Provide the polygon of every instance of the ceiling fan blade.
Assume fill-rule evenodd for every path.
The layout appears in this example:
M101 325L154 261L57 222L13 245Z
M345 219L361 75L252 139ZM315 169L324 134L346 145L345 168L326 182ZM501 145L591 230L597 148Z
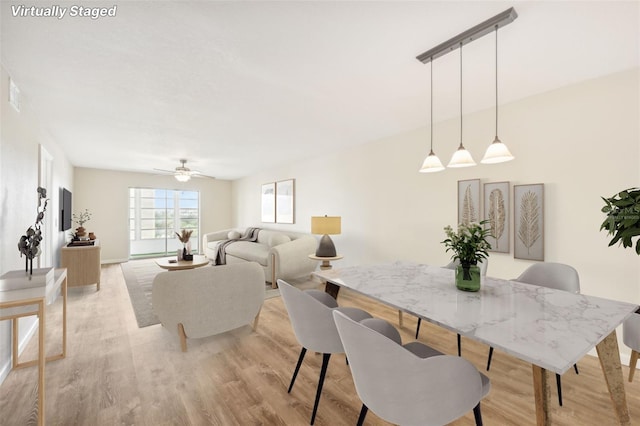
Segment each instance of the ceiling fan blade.
M169 170L155 168L152 170L168 173L173 174L176 172L173 170Z
M202 174L203 173L192 173L191 176L197 178L201 178L216 179L215 177Z
M206 175L201 172L201 171L190 169L185 166L186 159L181 165L174 170L170 170L154 168L153 170L164 173L173 175L182 174L186 174L192 177L203 178L216 179L215 177Z

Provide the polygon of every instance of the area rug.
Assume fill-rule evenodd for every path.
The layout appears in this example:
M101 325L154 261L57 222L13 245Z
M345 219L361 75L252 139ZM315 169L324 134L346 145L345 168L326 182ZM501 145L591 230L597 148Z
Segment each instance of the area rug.
M156 264L154 259L142 259L129 261L121 264L121 267L127 287L132 305L139 328L155 325L159 323L158 317L154 314L152 306L152 286L153 280L157 274L165 271ZM265 284L266 289L265 300L279 295L279 290L272 288L270 284Z

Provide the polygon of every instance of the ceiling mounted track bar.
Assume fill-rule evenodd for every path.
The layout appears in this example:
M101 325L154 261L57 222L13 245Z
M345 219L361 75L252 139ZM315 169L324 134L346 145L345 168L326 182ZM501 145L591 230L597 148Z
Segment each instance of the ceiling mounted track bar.
M425 64L458 48L462 45L467 44L493 31L498 27L502 27L514 21L518 16L514 8L512 7L503 12L469 29L425 52L416 57L420 61Z

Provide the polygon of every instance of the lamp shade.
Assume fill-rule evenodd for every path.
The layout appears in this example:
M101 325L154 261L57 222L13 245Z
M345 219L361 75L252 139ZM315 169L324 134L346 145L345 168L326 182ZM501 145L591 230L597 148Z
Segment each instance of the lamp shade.
M436 172L444 170L444 167L441 162L439 158L431 151L429 155L425 159L419 172L423 173L427 173Z
M336 235L341 233L341 216L315 216L311 218L311 233L318 235Z
M510 152L506 145L500 141L497 135L495 139L490 145L487 149L485 154L481 162L485 164L493 164L497 163L506 162L514 159L513 155Z
M447 167L451 167L455 168L475 166L476 164L471 155L465 148L461 145L454 153Z

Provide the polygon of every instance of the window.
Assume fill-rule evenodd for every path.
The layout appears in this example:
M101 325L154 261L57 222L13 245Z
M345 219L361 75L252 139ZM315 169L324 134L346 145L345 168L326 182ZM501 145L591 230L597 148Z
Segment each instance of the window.
M176 238L176 233L183 229L192 230L190 242L193 253L197 252L199 245L199 191L183 191L164 189L138 188L129 188L129 198L130 257L169 255L182 248L182 243Z

